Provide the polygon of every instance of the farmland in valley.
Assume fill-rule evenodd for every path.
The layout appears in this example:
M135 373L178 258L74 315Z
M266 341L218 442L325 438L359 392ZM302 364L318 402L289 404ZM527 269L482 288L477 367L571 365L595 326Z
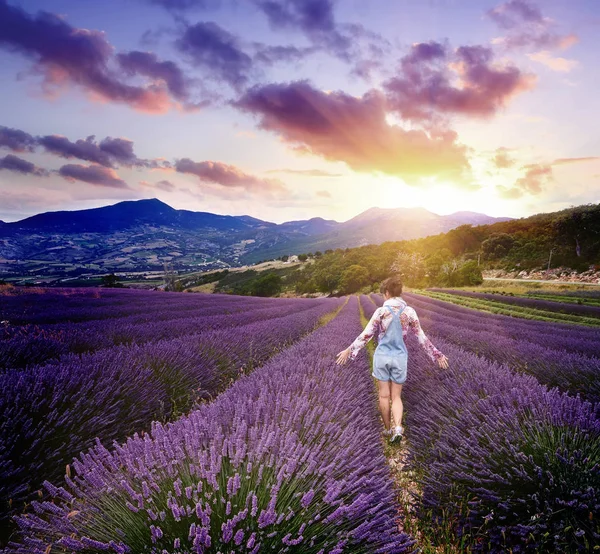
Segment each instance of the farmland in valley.
M264 298L88 288L84 289L21 290L0 297L0 445L0 544L6 553L111 552L115 553L260 552L355 553L398 552L588 552L600 543L600 329L594 323L597 305L548 297L502 303L505 311L533 310L556 314L547 318L533 312L531 319L472 309L499 299L453 294L473 306L446 302L447 290L435 297L406 293L403 298L417 310L424 331L451 362L447 371L434 366L414 341L409 341L409 378L404 390L407 471L412 477L410 507L400 502L403 495L385 459L395 454L384 445L367 351L345 366L335 366L335 355L350 344L383 299L379 294L315 299Z

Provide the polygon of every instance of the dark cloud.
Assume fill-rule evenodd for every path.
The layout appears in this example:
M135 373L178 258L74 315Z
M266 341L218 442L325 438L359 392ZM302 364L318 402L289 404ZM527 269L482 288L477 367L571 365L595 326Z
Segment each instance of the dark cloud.
M523 73L514 66L497 67L494 62L492 49L481 46L462 46L453 51L441 44L432 42L413 45L410 52L401 60L401 75L384 82L384 88L388 97L390 107L401 115L404 119L421 122L440 122L452 114L458 114L477 117L490 117L506 105L511 98L519 93L532 88L535 80L533 75Z
M493 161L497 168L503 169L511 167L515 164L515 160L510 157L508 149L503 147L499 147L496 151Z
M352 43L350 37L342 33L336 25L332 0L255 0L255 4L263 11L273 29L298 29L316 45L326 48L337 56L350 61L350 50Z
M63 158L70 159L74 158L92 162L110 168L120 165L126 166L155 167L155 162L138 159L133 150L133 142L127 139L107 137L98 143L93 135L73 142L63 136L57 135L49 135L38 138L38 144L43 147L46 151Z
M252 67L252 58L243 51L237 38L213 22L200 22L187 27L183 35L176 44L180 51L188 55L192 63L209 71L211 75L230 84L234 87L238 88L245 84L248 79L248 74Z
M320 33L329 33L335 30L335 24L333 10L333 2L330 0L256 0L257 6L264 12L268 19L270 24L275 28L286 27L298 27L308 34L317 32Z
M487 11L487 15L502 29L507 32L506 36L500 38L495 41L508 49L529 47L550 49L557 48L566 48L578 41L577 36L573 34L565 35L560 34L553 28L557 25L548 18L544 17L539 7L525 0L509 0Z
M193 9L213 9L217 7L221 4L221 0L146 0L150 3L164 8L173 12L181 12Z
M0 126L0 147L9 149L15 152L33 152L36 144L36 139L31 135L21 130Z
M49 172L36 166L32 163L12 154L7 154L4 158L0 158L0 170L7 170L29 175L44 176L49 175Z
M174 105L167 89L154 83L145 87L126 84L110 67L113 57L113 49L101 31L74 28L56 15L42 11L33 16L16 6L11 6L4 0L0 0L0 46L10 51L19 53L31 59L35 64L35 70L43 76L43 86L46 93L55 94L68 85L80 87L87 92L92 94L93 98L126 104L138 110L150 112L166 112Z
M287 84L272 84L261 87L252 87L235 105L240 109L258 116L261 128L274 132L300 151L317 155L329 160L346 162L352 168L359 171L378 171L410 179L427 175L437 175L451 178L460 179L470 168L466 158L466 148L456 142L457 136L453 131L439 131L427 133L421 130L405 130L400 127L388 124L385 98L382 94L372 91L359 98L340 92L326 93L314 88L306 81Z
M131 166L147 166L148 162L144 160L140 160L134 153L133 141L127 139L107 137L99 143L99 149L110 156L114 161L120 165Z
M188 94L186 79L180 67L172 61L159 61L158 57L153 53L137 51L132 51L117 55L117 60L120 65L126 72L129 76L138 75L142 75L154 79L160 79L165 82L172 96L180 100L187 100Z
M254 43L255 52L253 56L253 61L257 62L263 65L271 66L277 63L286 62L290 63L299 61L316 52L318 49L314 47L309 47L301 48L293 46L271 46L258 43Z
M286 192L287 190L281 182L277 180L259 178L245 173L237 167L219 162L207 161L199 162L195 162L187 158L179 159L175 164L174 167L177 172L195 175L202 181L216 184L226 187L230 187L241 188L248 191L261 193Z
M266 16L272 29L285 32L298 31L310 41L311 46L301 47L290 45L267 45L255 42L243 48L239 39L213 22L201 22L187 27L185 34L178 42L179 49L187 53L195 64L209 70L216 68L218 77L238 88L247 81L251 70L281 62L297 62L319 51L333 55L352 65L352 75L369 78L372 71L383 66L384 52L388 52L390 44L381 35L368 30L361 24L339 24L335 21L333 0L252 0L252 4ZM194 9L206 11L220 7L225 4L236 5L235 0L147 0L172 12L179 21L185 22L182 13Z
M88 166L77 164L68 164L61 167L58 171L59 174L69 181L80 181L95 185L113 188L126 189L130 188L117 174L113 169L97 165L92 165Z
M102 151L94 140L95 136L91 136L84 140L80 139L75 142L71 142L68 138L58 135L39 136L38 143L48 152L63 158L69 159L74 158L92 162L108 167L113 167L111 156L106 152Z

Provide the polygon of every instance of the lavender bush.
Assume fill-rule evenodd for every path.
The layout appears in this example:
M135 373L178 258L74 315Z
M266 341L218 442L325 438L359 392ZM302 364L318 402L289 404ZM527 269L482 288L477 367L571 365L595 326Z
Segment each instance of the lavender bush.
M341 299L330 299L308 309L279 318L167 341L107 349L85 356L66 355L60 364L45 365L26 370L13 370L0 375L0 411L5 416L0 422L0 496L2 504L0 523L10 513L19 512L25 500L29 501L45 479L55 480L63 474L65 465L79 452L92 445L96 436L105 441L120 440L135 432L144 429L154 420L165 421L187 411L201 400L214 397L243 372L249 371L314 328L320 317L340 305Z
M438 338L439 347L451 360L450 368L444 371L433 367L427 358L412 345L413 363L405 395L412 464L422 475L423 491L421 513L441 520L444 513L453 515L458 535L469 535L475 550L490 552L587 552L600 542L600 525L597 516L600 504L600 422L592 405L541 385L531 376L515 374L507 366L478 357Z
M361 331L356 300L352 299L337 317L248 376L241 378L213 402L169 425L153 424L150 435L134 436L111 452L99 444L73 464L74 475L66 477L64 487L45 484L54 501L34 502L35 515L17 517L22 539L12 542L4 553L89 552L229 552L396 553L412 551L413 540L398 531L393 485L381 449L378 419L371 378L365 368L366 354L342 369L334 364L335 354Z

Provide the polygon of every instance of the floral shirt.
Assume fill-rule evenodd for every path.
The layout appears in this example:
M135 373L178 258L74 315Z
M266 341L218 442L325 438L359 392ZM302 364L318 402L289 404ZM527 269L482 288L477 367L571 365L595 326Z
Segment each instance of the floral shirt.
M350 359L354 360L360 351L377 332L378 340L382 339L388 327L392 320L392 315L386 306L390 306L393 311L397 313L398 309L405 308L400 316L400 320L402 327L404 340L406 340L409 328L416 336L418 341L432 361L436 361L444 356L430 341L421 328L418 317L414 309L406 304L406 303L401 297L394 297L385 301L382 307L377 308L373 314L369 322L363 331L355 340L351 346L351 352Z

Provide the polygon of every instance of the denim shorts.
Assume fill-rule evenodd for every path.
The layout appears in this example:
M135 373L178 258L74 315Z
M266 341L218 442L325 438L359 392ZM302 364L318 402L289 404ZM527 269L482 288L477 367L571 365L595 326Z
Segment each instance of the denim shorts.
M407 378L407 356L389 356L376 353L373 358L373 370L372 375L377 379L383 381L392 381L398 384L404 384Z

